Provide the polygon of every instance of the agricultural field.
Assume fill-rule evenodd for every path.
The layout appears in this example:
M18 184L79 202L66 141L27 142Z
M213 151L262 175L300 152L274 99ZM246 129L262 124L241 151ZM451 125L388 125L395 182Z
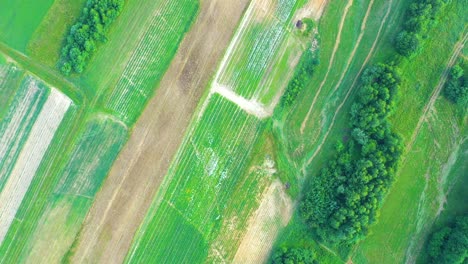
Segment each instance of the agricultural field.
M455 220L468 214L466 203L468 71L467 55L468 26L467 0L179 0L0 0L0 199L0 263L437 263L434 251L450 252L466 263L468 245L460 242L456 252L446 248L451 242L433 245L438 231L456 229Z

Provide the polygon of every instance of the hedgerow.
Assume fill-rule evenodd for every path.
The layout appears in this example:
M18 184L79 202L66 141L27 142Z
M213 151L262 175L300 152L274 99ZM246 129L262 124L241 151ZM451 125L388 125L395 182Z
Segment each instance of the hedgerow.
M63 74L68 75L72 72L81 73L92 55L96 49L97 43L106 41L106 34L110 25L120 13L123 7L124 0L88 0L79 18L77 23L72 26L62 49L59 65L59 69Z
M302 54L299 62L292 79L290 80L282 97L280 103L281 107L287 107L293 104L299 93L303 90L305 86L309 84L316 67L319 63L318 57L315 55L319 52L308 49Z

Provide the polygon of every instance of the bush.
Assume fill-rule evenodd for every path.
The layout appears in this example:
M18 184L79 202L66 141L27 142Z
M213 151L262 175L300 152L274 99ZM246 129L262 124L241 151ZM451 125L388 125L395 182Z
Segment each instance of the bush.
M62 50L59 65L59 69L63 74L68 75L72 72L81 73L84 69L87 62L96 49L96 42L103 42L107 40L105 35L109 26L121 12L124 0L88 0L77 23L71 27L70 32L66 38L65 44Z
M464 107L468 104L468 88L466 80L466 76L464 75L464 71L460 65L455 65L451 70L446 84L443 91L443 95L450 101Z
M287 107L291 105L295 100L300 92L305 86L309 84L315 69L319 62L317 57L315 53L311 49L307 49L302 55L292 79L288 84L284 93L281 99L280 105L283 107Z
M271 263L274 264L312 264L319 263L315 259L315 255L313 251L309 249L305 248L292 247L292 248L281 247L274 252Z
M460 264L468 262L468 216L457 218L453 226L447 226L432 234L427 247L429 258L431 263L444 264Z
M398 52L402 55L406 57L410 57L417 53L419 49L420 43L420 42L417 35L413 33L410 33L406 31L401 31L397 36L395 45Z

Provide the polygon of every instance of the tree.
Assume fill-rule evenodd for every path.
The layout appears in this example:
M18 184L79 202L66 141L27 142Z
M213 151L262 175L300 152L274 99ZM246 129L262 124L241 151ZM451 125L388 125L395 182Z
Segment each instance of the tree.
M313 251L307 248L291 247L289 248L285 247L281 247L274 252L271 263L274 264L313 264L317 263L315 259L315 255Z
M420 43L417 34L408 32L406 31L401 31L397 36L395 44L397 52L402 55L406 57L410 57L417 53L419 49Z

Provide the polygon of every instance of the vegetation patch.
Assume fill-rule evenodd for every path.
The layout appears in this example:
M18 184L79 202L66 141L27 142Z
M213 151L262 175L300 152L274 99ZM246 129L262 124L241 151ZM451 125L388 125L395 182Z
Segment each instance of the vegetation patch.
M69 35L67 36L65 45L62 49L59 66L62 73L68 75L72 72L81 73L86 65L89 59L95 51L98 43L106 42L106 34L109 28L112 23L120 13L123 7L124 0L107 0L103 1L97 0L88 0L82 12L78 22L72 26Z
M317 55L318 51L314 51L309 48L302 54L298 65L295 70L294 76L288 84L284 93L281 98L281 107L288 107L292 105L300 92L309 84L316 67L319 63L318 57Z
M468 258L468 215L463 217L458 217L455 222L442 228L431 235L428 246L427 248L431 263L444 264L460 264L465 263Z
M370 224L376 221L377 212L389 188L394 180L395 173L401 152L401 146L399 138L391 129L387 118L393 109L396 94L399 82L399 77L393 65L379 64L366 70L361 79L362 83L358 98L351 111L352 136L348 142L338 144L336 157L330 161L319 176L312 178L310 189L306 190L305 198L300 205L300 210L305 220L321 240L334 244L340 242L353 243L361 239L367 234Z
M450 101L461 106L462 107L466 107L468 100L468 90L467 75L463 68L462 68L460 64L456 64L450 71L448 79L446 83L443 91L443 95Z
M406 57L410 57L416 54L420 49L422 43L425 38L428 31L437 21L438 14L442 7L446 4L447 0L415 0L409 7L406 13L406 17L404 25L404 30L397 35L395 42L395 47L398 53Z

